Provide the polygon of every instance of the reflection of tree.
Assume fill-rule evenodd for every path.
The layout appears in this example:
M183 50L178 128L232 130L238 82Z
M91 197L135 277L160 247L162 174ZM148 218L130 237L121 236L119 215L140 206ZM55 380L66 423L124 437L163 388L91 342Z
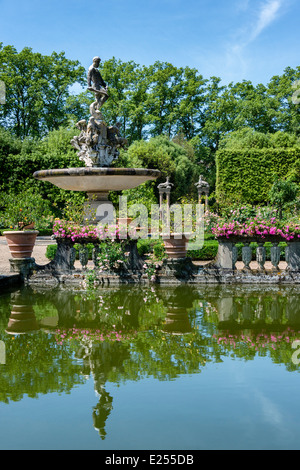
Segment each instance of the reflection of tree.
M81 374L80 364L74 362L67 344L58 349L55 340L51 335L47 335L42 332L33 334L10 336L3 337L5 342L6 350L6 366L1 370L0 385L0 401L7 403L11 400L18 401L26 394L33 398L41 394L53 392L69 392L76 384L83 383L84 379Z

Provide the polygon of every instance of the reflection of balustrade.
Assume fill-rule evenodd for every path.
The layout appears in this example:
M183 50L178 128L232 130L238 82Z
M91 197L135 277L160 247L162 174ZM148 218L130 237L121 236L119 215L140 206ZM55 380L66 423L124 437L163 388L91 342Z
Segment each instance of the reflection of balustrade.
M277 239L271 237L262 239L254 238L253 239L240 237L226 239L219 238L219 246L216 261L216 265L218 268L235 271L238 258L238 249L237 245L242 245L241 251L242 261L244 265L242 270L247 271L251 271L250 263L255 260L257 264L256 270L260 272L265 272L266 254L266 243L271 244L270 249L270 254L271 270L277 272L280 270L279 265L281 258L281 248L278 244L285 240ZM284 260L287 264L286 270L292 272L296 272L300 271L300 241L288 241L285 249ZM251 245L252 241L257 244L254 256L253 255L253 249Z

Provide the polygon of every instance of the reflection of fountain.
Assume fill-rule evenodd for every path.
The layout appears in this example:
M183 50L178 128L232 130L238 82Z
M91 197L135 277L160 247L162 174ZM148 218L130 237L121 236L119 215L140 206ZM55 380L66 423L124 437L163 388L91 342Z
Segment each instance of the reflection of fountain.
M6 329L6 333L11 334L23 334L33 332L39 330L39 326L37 321L35 315L32 304L32 301L25 296L21 294L13 298L13 305L7 328Z
M39 171L34 174L34 178L52 183L60 188L67 190L87 192L92 212L96 212L96 223L102 220L105 213L105 222L113 221L113 209L108 200L109 191L119 191L134 188L147 181L157 179L160 175L159 170L145 169L109 168L111 164L119 155L119 149L126 146L126 140L120 136L120 126L117 124L113 126L107 126L103 119L100 109L109 97L106 85L102 78L98 69L101 60L96 56L88 73L88 90L94 93L95 101L90 107L91 116L88 123L84 120L78 121L77 126L80 130L80 135L73 138L70 144L78 150L78 158L85 163L85 168L58 169Z

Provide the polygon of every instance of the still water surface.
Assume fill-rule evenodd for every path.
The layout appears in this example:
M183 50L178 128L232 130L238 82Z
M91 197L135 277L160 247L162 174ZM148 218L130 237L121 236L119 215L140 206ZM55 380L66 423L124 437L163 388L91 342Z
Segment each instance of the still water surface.
M156 288L126 286L121 288L105 288L87 292L76 290L34 290L29 288L0 294L0 449L74 449L133 450L262 449L300 449L299 363L297 342L300 338L300 289L272 287L178 287Z

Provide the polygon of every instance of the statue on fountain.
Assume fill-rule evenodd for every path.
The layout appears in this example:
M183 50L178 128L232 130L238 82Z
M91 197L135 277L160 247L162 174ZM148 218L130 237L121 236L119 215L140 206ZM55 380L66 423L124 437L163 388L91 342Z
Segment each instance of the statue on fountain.
M119 148L125 148L128 141L120 136L120 123L108 127L104 121L100 110L104 103L109 99L108 88L98 68L102 59L98 57L94 57L93 64L89 67L87 79L88 90L94 93L95 97L95 101L90 105L90 112L91 116L87 123L85 119L80 121L75 125L80 131L79 136L75 136L71 141L72 146L78 150L78 156L80 160L84 162L86 167L109 167L113 161L119 157Z

